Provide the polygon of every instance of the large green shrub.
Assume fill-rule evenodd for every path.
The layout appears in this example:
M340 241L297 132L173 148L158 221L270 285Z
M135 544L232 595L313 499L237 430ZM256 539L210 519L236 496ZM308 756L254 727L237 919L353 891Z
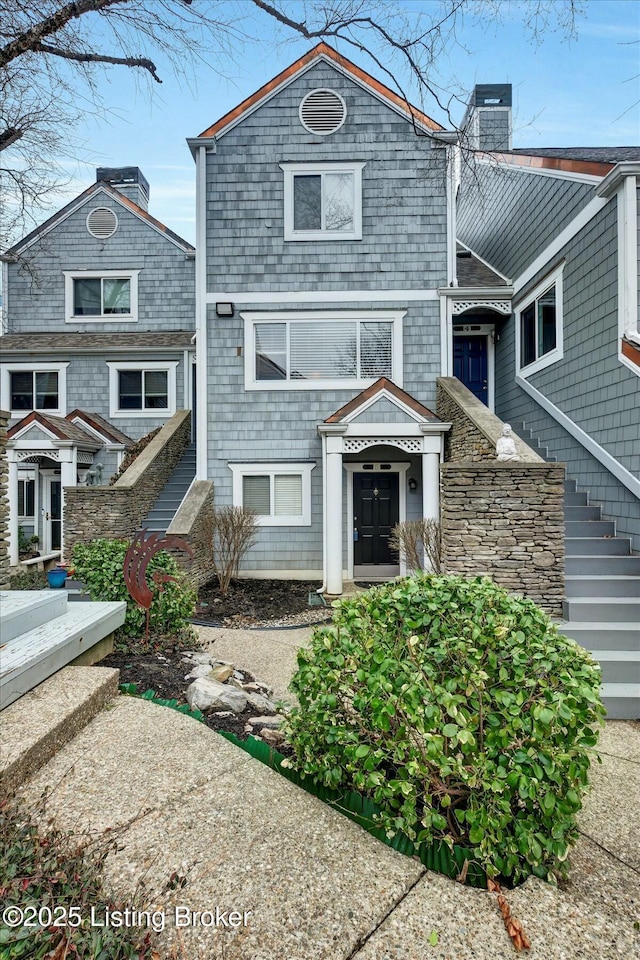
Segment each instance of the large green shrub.
M469 847L490 876L499 874L516 882L532 872L547 879L553 869L562 873L568 850L577 837L576 818L588 780L591 750L598 740L592 726L604 716L599 697L600 670L586 651L560 633L534 602L511 595L488 580L433 575L393 582L337 603L333 625L315 630L310 649L300 650L292 688L301 703L287 721L288 738L296 753L292 766L328 786L354 788L379 803L388 835L401 831L420 842L439 839Z
M139 637L145 633L145 611L137 605L128 593L124 578L123 563L130 542L117 539L97 539L87 544L78 544L74 547L72 557L76 578L84 584L92 600L100 601L123 600L127 601L127 614L120 634L129 637ZM146 577L147 582L154 595L150 615L150 630L155 634L174 634L184 630L195 609L196 594L175 559L165 551L161 551L149 561ZM151 577L155 571L177 577L176 581L165 582L161 591Z

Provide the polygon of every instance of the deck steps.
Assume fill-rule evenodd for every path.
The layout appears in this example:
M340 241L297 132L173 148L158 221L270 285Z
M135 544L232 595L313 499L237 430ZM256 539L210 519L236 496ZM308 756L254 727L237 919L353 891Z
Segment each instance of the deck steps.
M0 710L5 708L62 668L75 661L90 662L98 644L111 636L124 622L126 607L125 601L99 602L69 604L66 591L8 591L0 593L0 624L2 635L2 655L0 659ZM22 630L17 631L18 615L22 617Z
M577 480L568 477L564 482L565 498L565 582L566 598L563 604L563 620L558 625L561 632L589 650L602 667L602 695L609 719L631 719L640 717L640 555L632 553L630 538L616 535L615 520L602 517L602 506L590 502L587 491L578 489ZM542 457L550 460L547 450L524 425L516 433Z

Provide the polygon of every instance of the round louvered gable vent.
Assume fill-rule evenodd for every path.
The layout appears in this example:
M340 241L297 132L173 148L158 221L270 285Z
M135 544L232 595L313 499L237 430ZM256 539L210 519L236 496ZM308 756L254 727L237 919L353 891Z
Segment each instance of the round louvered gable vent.
M311 92L304 97L300 105L299 114L301 123L309 132L325 136L335 132L341 127L346 118L346 104L342 97L333 90L325 89L318 89Z
M93 209L89 214L86 221L88 232L94 237L98 239L107 239L115 233L118 225L118 221L115 213L110 209L102 207Z

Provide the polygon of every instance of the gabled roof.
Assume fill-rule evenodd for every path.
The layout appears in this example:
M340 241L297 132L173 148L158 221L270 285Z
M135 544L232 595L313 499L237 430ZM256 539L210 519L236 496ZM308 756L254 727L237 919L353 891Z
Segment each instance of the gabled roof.
M78 421L86 425L109 443L120 444L128 447L134 443L133 439L115 427L101 415L97 413L84 411L80 409L76 409L69 413L65 419L77 425Z
M323 422L330 424L335 424L350 420L357 416L358 411L367 407L379 396L386 396L397 401L414 413L416 421L440 422L439 418L430 410L386 377L382 377L373 384L361 392L349 401Z
M40 426L57 440L67 440L97 449L102 446L101 441L81 428L80 426L60 417L48 416L37 411L33 411L10 428L7 432L7 440L11 440L24 433L27 428L35 426Z
M22 354L36 355L42 353L90 353L101 352L114 353L118 351L166 351L170 349L193 349L193 331L165 331L159 330L155 332L135 333L108 333L78 332L5 334L0 341L0 350L3 356ZM82 318L78 318L78 324L82 323Z
M409 103L398 94L363 70L325 43L321 42L201 133L198 138L219 138L230 129L295 79L321 60L331 63L360 86L366 89L393 109L429 132L443 131L443 127L423 112Z
M25 237L3 254L3 259L11 259L12 255L18 254L36 240L56 227L82 206L97 195L103 193L115 200L156 231L187 253L195 253L195 248L189 243L171 230L133 201L120 192L105 181L97 181L58 211L46 221L32 231Z

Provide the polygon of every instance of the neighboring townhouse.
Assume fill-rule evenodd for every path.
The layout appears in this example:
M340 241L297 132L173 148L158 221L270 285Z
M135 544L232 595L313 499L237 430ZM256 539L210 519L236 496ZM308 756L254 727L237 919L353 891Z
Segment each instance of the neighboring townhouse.
M216 503L249 507L259 514L259 538L241 566L247 576L320 578L330 593L340 594L344 578L396 575L401 569L388 547L389 531L400 520L439 515L439 468L447 426L434 415L436 378L453 370L451 318L471 309L507 311L510 291L504 279L472 257L457 258L453 223L453 131L447 131L325 44L320 44L189 143L197 163L196 295L199 397L206 396L207 409L200 402L197 432L198 477L214 480ZM484 271L472 291L456 288L457 259Z
M512 149L509 130L510 87L504 86L502 99L493 97L479 109L470 107L467 129L478 152L464 170L458 201L458 240L503 276L513 288L513 312L495 328L495 411L501 419L531 431L552 456L567 463L567 473L616 526L616 533L631 538L634 550L640 550L640 331L638 326L639 268L640 147ZM474 116L479 112L485 125L481 128Z
M64 487L109 481L129 444L167 421L178 408L191 408L194 389L194 248L148 213L149 186L139 168L97 169L97 182L8 251L4 258L3 336L0 340L0 407L11 412L8 444L11 562L18 562L18 527L24 536L38 536L40 553L59 550L63 541Z

